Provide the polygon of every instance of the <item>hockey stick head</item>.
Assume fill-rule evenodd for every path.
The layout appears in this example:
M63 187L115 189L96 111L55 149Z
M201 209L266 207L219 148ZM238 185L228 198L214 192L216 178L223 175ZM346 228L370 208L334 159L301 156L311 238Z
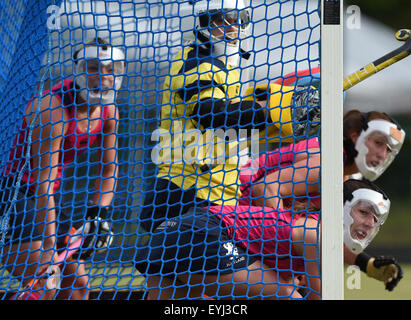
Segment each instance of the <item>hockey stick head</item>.
M404 41L408 40L411 36L411 30L409 29L401 29L397 31L395 35L395 38L400 41Z
M411 29L399 29L395 34L396 39L405 43L398 48L388 53L382 57L363 67L355 72L344 78L343 90L345 91L372 75L377 73L384 69L405 58L411 54Z

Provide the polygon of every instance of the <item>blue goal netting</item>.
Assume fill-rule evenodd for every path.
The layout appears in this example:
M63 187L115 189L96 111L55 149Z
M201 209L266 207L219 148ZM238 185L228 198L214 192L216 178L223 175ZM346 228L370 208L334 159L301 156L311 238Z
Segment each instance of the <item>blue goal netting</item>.
M1 233L0 299L222 299L281 298L304 299L320 295L321 276L318 243L304 244L304 234L318 229L321 214L319 177L320 83L320 1L183 1L143 1L17 0L0 4L0 68L1 118L0 122L1 208ZM316 247L315 256L307 256L306 249Z

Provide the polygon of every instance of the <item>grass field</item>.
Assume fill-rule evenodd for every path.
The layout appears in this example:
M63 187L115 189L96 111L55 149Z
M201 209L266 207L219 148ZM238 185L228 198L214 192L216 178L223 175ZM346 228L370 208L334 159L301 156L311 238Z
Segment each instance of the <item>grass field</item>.
M404 274L403 278L397 286L392 292L385 290L384 285L380 282L374 279L368 277L363 273L361 271L360 289L347 289L347 281L350 282L349 278L352 274L345 273L345 283L344 298L347 300L411 300L411 264L402 264Z
M90 299L97 300L124 300L141 299L143 291L144 278L140 276L130 264L124 267L109 264L110 268L96 265L92 268L90 286L93 289L90 295ZM404 278L392 292L385 290L384 285L380 282L367 276L361 272L359 284L360 289L349 289L350 277L352 274L345 273L345 287L344 298L347 300L411 300L411 264L402 265L404 273ZM0 299L2 295L0 289Z

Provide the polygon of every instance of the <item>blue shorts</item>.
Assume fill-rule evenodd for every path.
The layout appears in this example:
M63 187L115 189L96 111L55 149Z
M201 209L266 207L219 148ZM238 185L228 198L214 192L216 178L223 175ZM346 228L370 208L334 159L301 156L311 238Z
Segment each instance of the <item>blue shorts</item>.
M219 217L208 213L208 211L202 208L190 208L186 214L166 221L156 228L148 241L147 246L141 249L137 254L136 265L137 270L144 275L159 275L171 278L175 278L179 274L194 273L221 274L232 273L238 270L245 268L257 260L257 257L250 254L244 249L236 244L235 240L228 236L227 231Z

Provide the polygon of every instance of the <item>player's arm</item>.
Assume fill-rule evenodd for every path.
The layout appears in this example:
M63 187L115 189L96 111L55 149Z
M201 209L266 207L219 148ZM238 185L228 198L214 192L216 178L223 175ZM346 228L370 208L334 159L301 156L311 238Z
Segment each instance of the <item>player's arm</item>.
M95 184L95 192L93 198L93 204L94 204L100 207L106 207L110 205L112 201L116 187L116 183L118 174L118 164L117 131L119 120L119 113L117 108L114 107L110 109L111 113L109 119L105 120L102 138L102 148L100 149L99 164L99 174Z
M205 128L217 128L226 127L236 129L246 129L250 133L252 129L265 129L268 120L267 117L267 110L265 107L266 101L257 102L238 99L227 100L224 98L218 99L220 98L207 97L195 104L193 115L197 115L198 122Z
M261 129L265 128L267 121L267 109L264 101L258 102L251 99L247 100L243 99L239 96L235 97L231 94L231 98L228 98L229 94L226 92L237 90L230 86L237 86L227 84L227 73L216 66L208 63L203 63L188 72L188 74L181 83L182 87L177 89L177 93L187 106L185 115L190 117L201 125L204 129L211 128L231 128L235 130L242 129ZM200 74L196 71L200 69Z
M42 98L39 114L32 134L31 155L31 174L37 182L35 195L37 199L36 214L36 226L39 232L44 235L42 246L44 250L49 250L42 255L42 261L50 261L54 251L49 249L54 249L56 237L56 215L53 186L56 178L59 164L59 155L61 151L61 143L63 135L63 115L59 100L48 95ZM35 116L38 101L36 98L32 104L28 105L27 112L30 115L26 119L29 124Z
M259 206L267 206L275 208L279 205L282 207L281 198L293 195L296 196L305 196L313 192L318 192L319 182L320 164L321 158L319 152L309 152L303 153L300 155L296 156L294 163L286 167L283 167L263 177L252 185L252 192L253 204Z
M320 275L321 257L321 246L320 241L321 227L319 221L309 218L302 217L296 221L292 229L293 246L297 256L305 258L307 284L309 289L308 299L313 300L317 300L321 299L321 279Z
M118 109L112 107L109 119L105 121L102 142L102 148L100 149L99 166L99 175L95 185L94 203L102 207L109 206L112 201L116 187L116 183L118 172L118 162L117 133L119 117Z
M358 266L362 272L375 279L384 283L386 290L391 291L394 289L403 277L403 272L401 267L395 258L391 256L372 256L364 252L357 255L351 252L348 248L344 246L344 261L346 264Z

